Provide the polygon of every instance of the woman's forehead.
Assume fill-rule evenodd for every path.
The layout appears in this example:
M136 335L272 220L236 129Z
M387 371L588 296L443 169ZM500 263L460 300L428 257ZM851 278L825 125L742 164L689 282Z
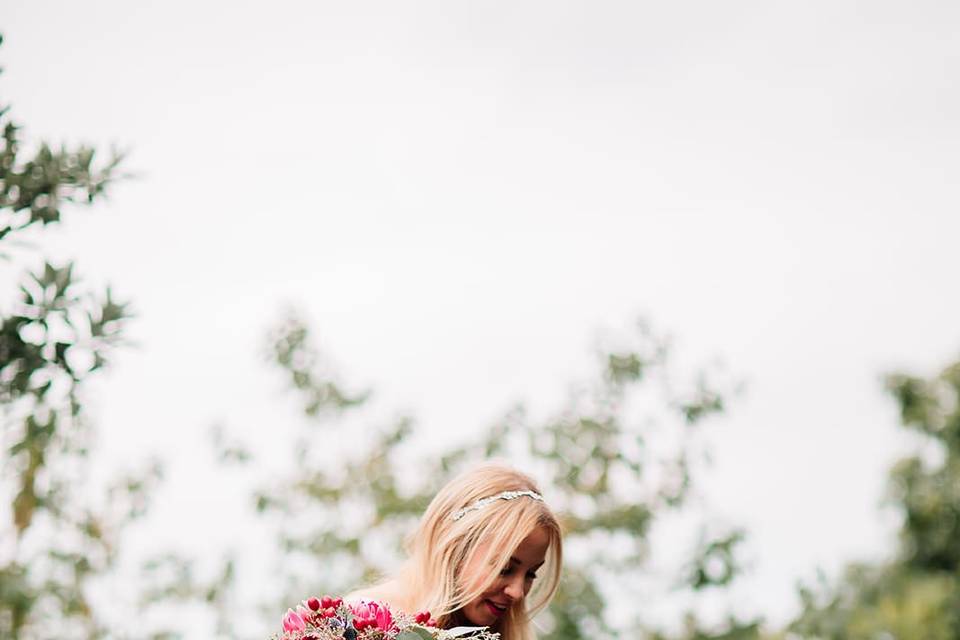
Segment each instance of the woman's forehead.
M539 525L513 549L509 557L510 562L518 562L526 565L535 566L543 563L551 541L550 531ZM489 541L478 543L472 556L486 558L491 566L502 561L497 559L502 557L501 553L504 549L492 548Z
M537 527L525 538L520 543L511 555L511 559L515 559L523 564L530 565L537 565L544 561L550 542L550 536L547 530L542 527Z

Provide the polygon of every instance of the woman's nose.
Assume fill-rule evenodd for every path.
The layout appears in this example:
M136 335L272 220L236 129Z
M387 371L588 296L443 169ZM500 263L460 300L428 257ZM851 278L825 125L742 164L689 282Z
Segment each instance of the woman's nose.
M510 580L504 587L504 592L512 601L520 600L525 595L523 588L522 578Z

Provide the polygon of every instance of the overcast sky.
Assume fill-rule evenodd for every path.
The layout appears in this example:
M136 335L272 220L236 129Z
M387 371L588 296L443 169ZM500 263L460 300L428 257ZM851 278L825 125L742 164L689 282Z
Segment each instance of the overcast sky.
M108 205L73 214L59 231L42 234L48 256L75 259L90 283L107 282L135 304L137 349L124 353L92 399L104 451L120 462L153 451L176 458L158 513L175 518L238 513L245 496L196 490L201 449L209 424L222 421L261 450L294 411L260 358L265 330L289 303L301 307L347 378L376 389L380 406L414 412L427 433L476 432L520 398L549 409L571 381L585 377L596 332L643 315L671 334L692 363L719 357L747 382L745 393L711 435L716 462L704 491L723 518L745 525L752 568L729 601L739 612L783 620L795 609L794 582L854 558L876 558L892 548L895 522L878 511L887 466L908 450L879 375L901 367L927 376L960 353L960 299L956 294L960 144L960 4L945 2L312 2L32 2L6 2L0 95L31 138L122 146L138 179L117 186Z

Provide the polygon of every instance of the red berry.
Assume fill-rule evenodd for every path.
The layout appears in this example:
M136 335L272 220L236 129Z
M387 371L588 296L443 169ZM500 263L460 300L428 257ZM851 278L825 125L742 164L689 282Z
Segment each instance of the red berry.
M320 602L317 598L312 597L307 600L307 604L310 609L315 612L319 610L321 606Z
M332 598L327 595L323 595L320 601L320 605L322 608L326 608L330 607L332 602Z

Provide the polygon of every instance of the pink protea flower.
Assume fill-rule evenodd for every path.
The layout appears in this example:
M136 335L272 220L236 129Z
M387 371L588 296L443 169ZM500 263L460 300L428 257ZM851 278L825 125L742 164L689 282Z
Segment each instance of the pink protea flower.
M283 618L283 625L284 631L292 633L304 630L306 625L302 617L298 613L291 609L289 609Z
M382 631L389 631L393 629L394 624L391 612L387 607L380 607L377 611L375 617L378 629Z
M382 631L388 631L393 630L395 626L390 610L386 605L373 601L362 601L355 604L350 604L350 608L354 618L354 625L356 629L360 630L370 627L374 627Z

